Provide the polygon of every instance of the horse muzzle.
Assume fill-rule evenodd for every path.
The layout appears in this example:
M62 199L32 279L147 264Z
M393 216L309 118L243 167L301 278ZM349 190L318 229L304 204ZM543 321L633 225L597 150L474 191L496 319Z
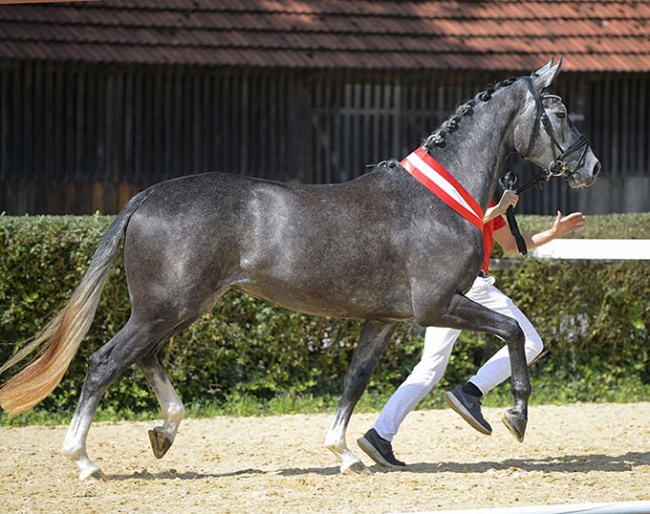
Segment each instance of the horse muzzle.
M565 177L568 183L572 188L589 187L595 182L597 176L601 170L601 165L599 161L595 156L588 141L582 138L579 142L550 163L547 169L547 175L549 179L553 177ZM568 163L564 160L567 156L574 154L581 149L582 150L577 158Z

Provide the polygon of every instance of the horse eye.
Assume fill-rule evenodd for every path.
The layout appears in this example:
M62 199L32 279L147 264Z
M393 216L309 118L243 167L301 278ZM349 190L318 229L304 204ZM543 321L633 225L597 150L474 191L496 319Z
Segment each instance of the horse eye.
M555 115L557 118L562 119L566 117L566 113L561 111L560 112L556 112Z

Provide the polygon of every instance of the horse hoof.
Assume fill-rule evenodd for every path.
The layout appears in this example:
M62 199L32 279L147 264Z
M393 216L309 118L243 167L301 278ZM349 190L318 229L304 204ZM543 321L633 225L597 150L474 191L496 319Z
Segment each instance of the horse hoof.
M516 438L519 443L523 442L527 425L527 419L515 414L513 410L508 410L503 417L502 420L504 424L508 429L512 435Z
M172 445L173 441L165 434L157 428L152 429L154 430L149 430L148 432L151 445L155 458L161 459L165 455Z
M79 479L83 481L91 479L104 482L108 481L107 477L99 468L95 468L84 472L80 472Z
M97 470L97 471L91 474L90 477L91 478L98 481L107 482L108 478L101 470Z
M357 461L346 468L341 470L341 474L350 475L372 475L372 471L360 461Z

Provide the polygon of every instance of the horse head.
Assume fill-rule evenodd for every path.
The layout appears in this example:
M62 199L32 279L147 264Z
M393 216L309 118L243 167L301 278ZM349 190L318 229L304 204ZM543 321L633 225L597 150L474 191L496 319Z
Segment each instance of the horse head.
M574 188L591 186L601 169L601 164L595 156L587 139L575 126L569 118L567 110L560 97L550 93L548 89L561 69L562 58L555 65L552 58L546 65L536 71L529 77L521 77L527 86L526 103L514 132L515 149L522 157L533 162L546 170L548 179L552 177L565 177L569 185Z

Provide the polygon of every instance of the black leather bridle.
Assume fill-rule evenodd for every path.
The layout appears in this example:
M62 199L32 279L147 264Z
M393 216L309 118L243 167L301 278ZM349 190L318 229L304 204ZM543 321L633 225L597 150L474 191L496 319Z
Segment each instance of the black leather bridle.
M564 149L555 136L551 122L542 103L543 99L553 98L561 100L559 96L546 94L541 95L535 86L531 77L526 76L521 78L523 78L529 89L536 103L536 115L533 134L531 136L527 153L531 151L536 137L538 133L540 121L544 129L550 138L553 150L554 159L546 169L546 181L554 177L571 176L584 166L586 158L586 154L590 146L588 139L583 133L568 149ZM575 165L572 169L566 162L567 157L583 149Z
M559 96L547 94L541 95L535 86L531 77L525 76L524 79L536 103L536 113L534 129L529 142L527 153L531 151L539 131L540 120L551 141L554 159L542 173L534 177L527 183L515 191L518 196L536 186L541 187L544 182L557 177L569 177L585 165L586 153L591 145L583 133L566 151L555 136L551 122L542 103L544 99L553 98L562 101ZM523 255L527 255L527 249L525 241L519 230L513 207L509 207L506 212L508 224L517 244L519 252ZM508 172L499 180L503 189L512 189L516 182L516 177L512 172ZM573 170L566 162L567 157L583 149Z

